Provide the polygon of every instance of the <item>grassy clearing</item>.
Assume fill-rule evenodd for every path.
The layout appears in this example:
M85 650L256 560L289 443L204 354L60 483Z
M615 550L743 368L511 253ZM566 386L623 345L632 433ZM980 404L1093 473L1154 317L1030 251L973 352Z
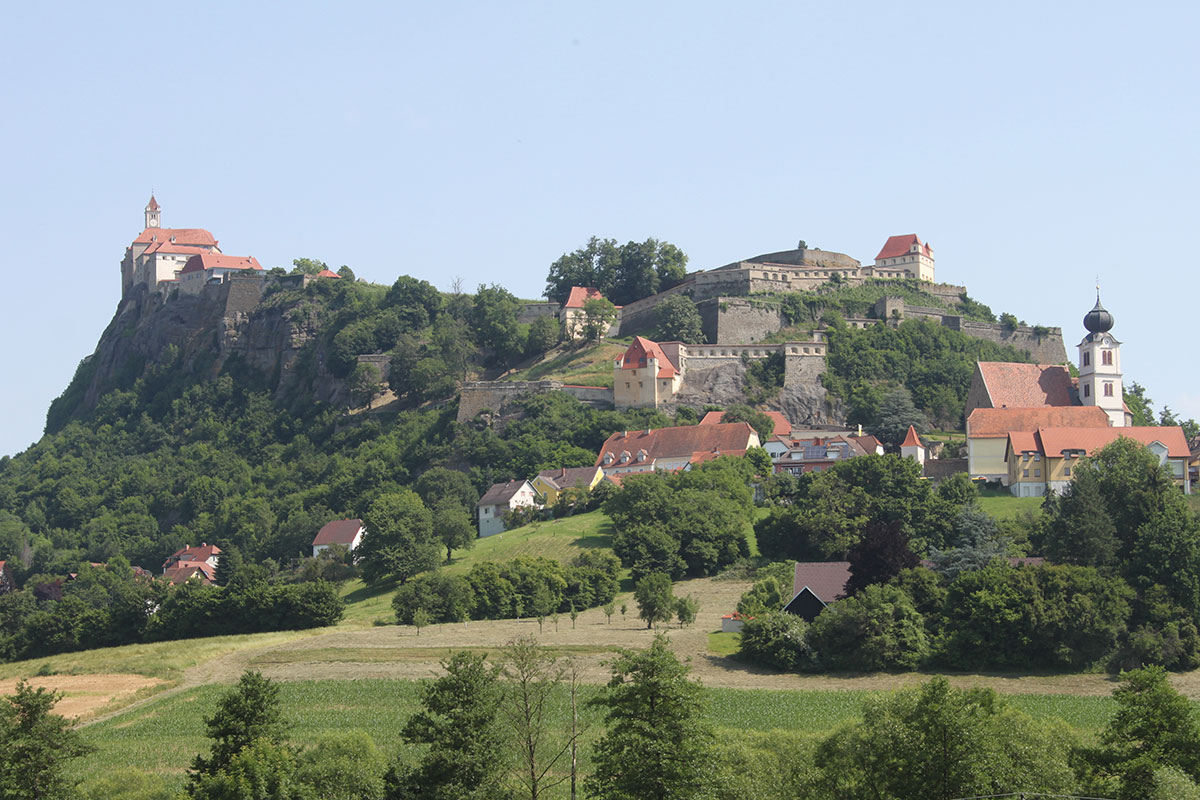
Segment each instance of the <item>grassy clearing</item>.
M1030 513L1036 516L1040 514L1043 498L1037 497L1014 497L1005 490L985 490L981 495L978 501L979 507L985 512L997 519L1008 519Z
M250 667L299 663L427 663L430 659L431 649L426 647L329 647L297 650L270 650L251 657ZM563 657L614 653L618 648L602 645L560 645L540 648L554 656ZM482 653L495 660L501 653L503 648L452 648L456 651L465 649L478 653Z
M169 683L178 682L187 668L240 650L277 645L300 638L325 633L325 628L305 631L288 631L130 645L70 653L23 661L0 664L0 678L24 678L40 675L80 675L126 673L161 679Z
M724 656L733 656L739 651L740 645L740 634L736 633L716 632L710 632L707 639L709 652Z
M541 556L566 564L583 550L598 547L611 547L611 522L601 511L595 511L567 518L537 522L476 541L474 548L456 552L451 565L441 567L451 574L465 574L473 565L482 561L504 561L520 556ZM360 627L373 625L378 621L393 622L392 599L398 584L393 582L367 586L359 579L347 583L342 591L347 604L345 616L338 627Z
M116 769L131 768L182 779L189 761L208 746L203 734L203 718L211 713L225 687L205 686L154 702L84 730L85 739L98 749L93 754L72 764L72 772L79 777L103 774ZM279 684L293 742L307 743L326 733L359 729L369 733L384 752L392 755L401 749L397 733L419 704L419 682L395 680L363 681L306 681ZM824 734L859 716L863 700L874 693L859 691L786 691L705 689L708 719L719 729L722 740L736 738L741 731L784 730ZM1085 736L1092 736L1113 712L1110 698L1042 696L1010 697L1010 701L1038 718L1059 717ZM583 768L590 769L590 746L602 729L596 708L582 707L582 720L588 731L582 754ZM583 686L584 698L594 695L600 687Z
M551 379L573 384L611 387L613 381L612 362L624 352L625 348L618 344L604 342L577 349L568 349L525 370L509 376L512 380L534 380Z

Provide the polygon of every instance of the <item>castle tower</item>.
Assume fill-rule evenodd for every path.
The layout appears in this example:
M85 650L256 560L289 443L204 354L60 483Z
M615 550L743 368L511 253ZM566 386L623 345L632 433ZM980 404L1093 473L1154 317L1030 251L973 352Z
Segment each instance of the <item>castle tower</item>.
M160 213L160 207L153 194L145 208L145 228L157 228L161 227Z
M1107 413L1113 427L1125 427L1127 423L1124 409L1120 355L1120 343L1109 333L1114 323L1113 315L1101 306L1098 290L1095 307L1084 316L1083 324L1089 332L1079 344L1079 399L1082 405L1099 407Z

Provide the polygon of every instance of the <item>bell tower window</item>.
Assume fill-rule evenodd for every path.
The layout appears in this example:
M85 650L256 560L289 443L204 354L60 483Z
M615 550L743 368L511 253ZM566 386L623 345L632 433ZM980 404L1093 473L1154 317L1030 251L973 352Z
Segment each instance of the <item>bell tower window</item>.
M1082 366L1090 366L1090 352L1084 351L1082 355Z
M1102 365L1109 366L1113 365L1113 355L1111 350L1102 350Z

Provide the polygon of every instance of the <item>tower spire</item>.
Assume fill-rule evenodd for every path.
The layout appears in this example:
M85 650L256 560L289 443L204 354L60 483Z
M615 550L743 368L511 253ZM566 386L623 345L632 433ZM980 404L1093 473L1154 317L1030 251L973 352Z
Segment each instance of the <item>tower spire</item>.
M156 228L161 227L160 211L160 207L156 200L152 188L152 193L149 201L145 209L145 228Z

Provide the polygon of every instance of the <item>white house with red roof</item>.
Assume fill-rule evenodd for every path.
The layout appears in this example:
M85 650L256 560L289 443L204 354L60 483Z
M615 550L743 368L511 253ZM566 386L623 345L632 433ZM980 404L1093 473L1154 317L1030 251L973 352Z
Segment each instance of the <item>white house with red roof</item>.
M872 277L885 278L916 278L923 281L934 282L934 259L932 247L923 241L915 234L890 236L875 258Z
M900 448L902 458L910 458L914 460L919 464L924 465L926 458L926 448L915 430L914 426L909 425L905 437Z
M246 273L262 272L263 268L255 258L233 256L214 253L204 253L190 257L178 275L178 284L180 292L184 294L199 294L208 284L219 283L228 280L229 276Z
M569 294L559 311L559 317L565 336L570 339L575 339L582 335L583 328L587 317L584 307L588 301L606 299L600 291L593 287L583 287L575 286L570 289ZM620 306L615 306L618 314L605 335L613 335L619 329L620 321Z
M182 583L194 577L211 584L215 582L217 565L220 557L221 549L215 545L204 543L196 547L188 545L167 557L163 565L163 576L174 583Z
M353 552L361 542L365 530L362 519L344 519L330 521L322 527L312 542L312 555L316 559L320 553L335 545L345 547L347 551Z
M196 228L161 228L161 208L153 195L145 208L145 227L127 249L121 265L122 287L122 297L127 296L136 286L143 285L154 291L163 281L172 281L183 268L190 257L204 253L220 253L218 242L208 230Z
M607 475L646 472L658 470L673 471L725 455L744 456L748 448L760 446L758 435L748 423L739 422L628 431L613 434L603 444L595 464Z

